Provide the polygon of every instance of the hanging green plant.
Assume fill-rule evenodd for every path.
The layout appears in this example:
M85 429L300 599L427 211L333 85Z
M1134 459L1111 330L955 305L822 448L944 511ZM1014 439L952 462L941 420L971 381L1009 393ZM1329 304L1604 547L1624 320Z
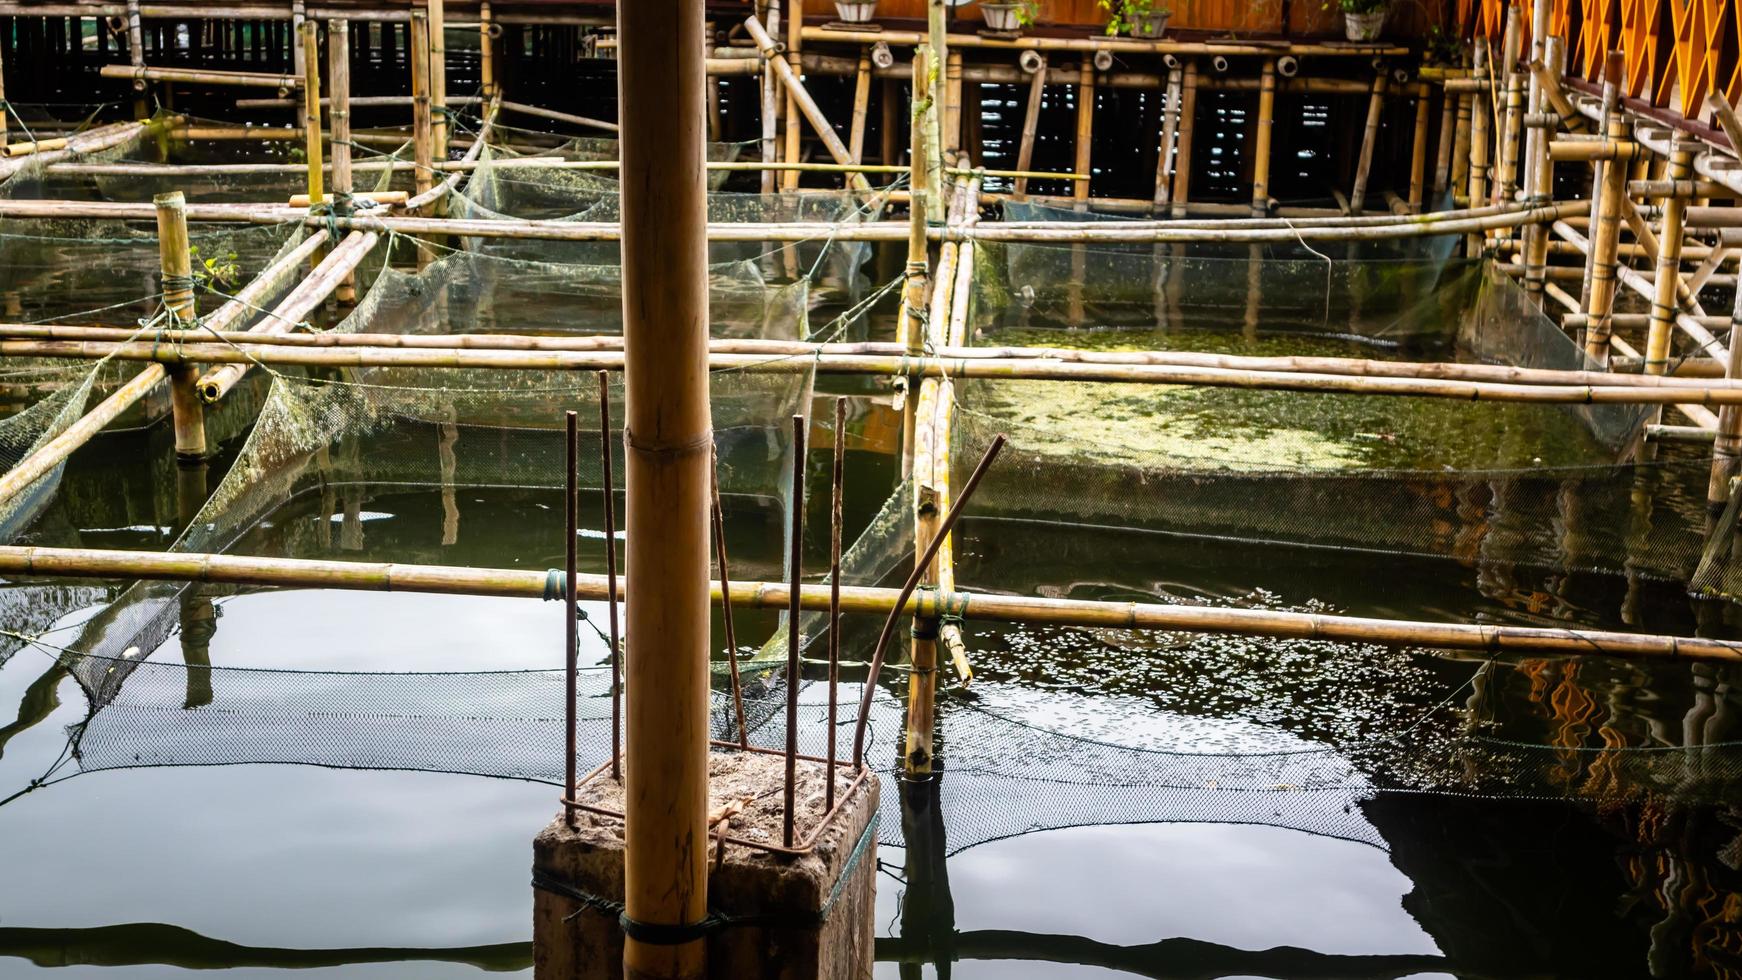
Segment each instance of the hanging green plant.
M1139 38L1160 38L1173 11L1158 0L1097 0L1098 5L1110 15L1105 30L1108 35L1126 34Z

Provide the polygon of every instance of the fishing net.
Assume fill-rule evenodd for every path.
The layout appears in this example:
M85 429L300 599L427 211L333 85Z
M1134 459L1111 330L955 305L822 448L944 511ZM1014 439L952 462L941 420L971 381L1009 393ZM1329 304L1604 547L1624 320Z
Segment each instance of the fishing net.
M456 217L484 219L538 219L574 222L615 222L620 220L618 184L613 170L584 169L587 164L616 159L614 141L573 140L558 152L526 156L492 145L484 151L475 170L454 196L449 212ZM820 283L838 283L852 289L863 285L858 269L869 253L865 244L833 241L829 228L876 219L882 204L880 197L845 191L811 191L774 195L714 190L708 196L708 221L716 223L812 223L820 226L814 238L789 245L774 241L714 241L709 245L712 262L759 261L771 278L810 278ZM615 264L619 259L616 241L527 241L469 238L467 249L498 256L591 265ZM740 150L739 144L711 144L710 159L731 159Z

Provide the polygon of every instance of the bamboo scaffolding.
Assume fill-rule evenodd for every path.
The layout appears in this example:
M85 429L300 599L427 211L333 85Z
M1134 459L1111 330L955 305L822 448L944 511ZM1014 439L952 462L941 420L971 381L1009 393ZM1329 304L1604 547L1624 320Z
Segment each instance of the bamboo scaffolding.
M842 144L832 125L817 105L791 65L781 57L774 42L757 18L752 16L745 20L746 28L757 43L764 56L766 64L772 67L785 87L791 99L809 122L837 164L850 165L855 163L846 146ZM861 173L848 173L848 185L858 191L869 192L873 189ZM796 160L796 120L789 121L788 140L789 160Z
M1716 639L1545 627L1425 622L1240 608L1024 597L965 591L912 594L899 606L904 615L959 615L976 621L1216 633L1277 638L1369 643L1447 650L1472 650L1508 655L1603 656L1658 659L1742 661L1742 643ZM278 558L198 553L154 553L117 550L0 546L0 573L13 578L136 579L262 586L545 599L549 576L547 571ZM791 601L791 588L783 582L733 582L730 594L735 607L783 610ZM842 613L888 615L900 590L843 585L839 590ZM574 584L577 595L588 601L611 601L605 575L580 575ZM800 608L809 611L828 611L832 587L820 584L800 586ZM709 582L712 601L720 601L718 582ZM614 599L621 601L633 586L621 584Z
M1431 105L1430 88L1426 82L1420 82L1415 86L1416 96L1415 117L1412 143L1410 177L1407 205L1409 213L1420 213L1423 209L1426 180L1426 166Z
M619 124L511 101L504 101L500 104L503 110L613 133L620 132Z

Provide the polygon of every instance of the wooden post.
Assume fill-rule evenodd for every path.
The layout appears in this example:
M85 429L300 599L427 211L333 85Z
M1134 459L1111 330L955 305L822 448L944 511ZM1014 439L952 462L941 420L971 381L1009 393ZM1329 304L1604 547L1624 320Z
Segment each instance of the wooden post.
M786 59L792 78L802 76L802 32L804 12L804 0L786 0ZM793 85L786 88L785 111L785 143L784 160L789 163L800 162L802 155L800 114ZM801 175L796 171L783 173L781 184L784 190L796 190Z
M1093 60L1086 56L1080 64L1077 97L1077 109L1074 171L1079 174L1092 175L1092 159L1093 125L1096 81ZM1086 210L1091 188L1092 180L1073 181L1073 196L1076 202L1076 209L1080 211Z
M1173 186L1171 198L1171 212L1174 217L1185 217L1188 200L1193 158L1193 135L1195 128L1196 102L1198 83L1197 60L1193 58L1187 61L1184 67L1183 92L1180 104L1178 127L1178 143L1173 166Z
M1617 263L1621 218L1628 168L1625 160L1610 160L1605 167L1597 204L1599 208L1591 238L1592 270L1590 275L1589 302L1586 308L1588 319L1584 344L1587 355L1601 364L1607 363L1613 326L1611 318L1617 287ZM1610 103L1612 92L1617 100L1624 67L1620 51L1610 51L1606 57L1604 91L1606 104ZM1619 110L1608 114L1606 138L1617 145L1627 137L1627 123Z
M1252 215L1265 216L1269 210L1269 178L1272 148L1272 134L1274 118L1276 74L1276 62L1272 59L1267 59L1262 63L1255 135L1253 143L1253 170L1254 176L1251 201Z
M627 466L626 689L627 693L625 915L636 922L675 927L696 924L707 916L710 595L708 534L711 429L707 367L709 321L703 40L705 11L702 0L618 5L623 235L621 240L627 413L624 435ZM628 977L699 978L705 973L705 944L656 945L625 938L624 969Z
M308 55L305 44L304 25L307 21L305 0L291 0L290 40L293 74L300 76L305 73Z
M445 44L445 0L423 0L427 4L429 49L428 63L429 81L429 94L431 102L433 151L435 159L445 161L448 156L450 129L447 117L447 94Z
M1431 102L1429 85L1425 82L1418 82L1416 88L1416 100L1409 189L1407 203L1411 212L1418 213L1423 209L1426 174L1426 162Z
M1182 69L1176 65L1168 70L1165 92L1166 101L1163 110L1163 128L1157 160L1153 215L1159 218L1168 206L1171 195L1174 153L1179 131L1180 104L1183 74Z
M850 129L848 150L853 163L862 163L864 159L864 143L871 84L871 64L869 48L863 48L859 57L855 78L854 107ZM851 175L847 180L851 182Z
M1350 214L1359 215L1363 210L1384 102L1387 76L1382 66L1376 71L1370 95L1356 177L1350 197Z
M1039 116L1043 102L1048 66L1044 53L1040 58L1039 68L1030 76L1027 100L1024 109L1024 120L1018 152L1017 170L1023 172L1030 171L1037 136ZM1019 177L1014 180L1013 194L1019 200L1026 199L1028 178Z
M409 46L409 60L413 108L414 186L418 196L426 193L435 185L433 131L428 58L429 42L429 25L425 12L415 9L411 12Z
M350 200L354 190L352 159L350 107L350 29L348 20L335 19L328 22L328 39L330 94L328 110L332 150L332 206L335 214L347 215L352 211ZM342 303L354 303L356 299L355 272L348 274L335 292L335 298ZM311 196L311 204L319 202Z
M1482 206L1487 200L1491 143L1489 129L1491 114L1488 98L1486 46L1478 45L1474 53L1472 74L1477 83L1477 88L1471 99L1471 132L1467 206L1473 208ZM1473 259L1482 253L1486 234L1478 232L1468 235L1465 242L1465 253Z
M1677 287L1681 282L1680 263L1684 236L1683 221L1688 198L1671 195L1662 199L1662 224L1660 233L1654 295L1643 370L1647 374L1663 374L1667 371L1669 354L1679 300ZM1673 180L1685 180L1690 176L1694 151L1678 137L1672 145L1666 178Z
M164 307L172 329L189 329L198 324L184 194L176 191L158 195L153 199L156 208ZM178 458L201 460L207 453L203 408L195 390L198 368L182 364L170 372L175 449Z
M307 161L307 185L311 206L315 206L324 200L324 169L322 149L321 94L318 51L319 21L307 20L302 23L304 46L309 55L305 60L304 87L304 132Z
M494 22L493 9L490 0L481 0L479 10L480 78L482 97L487 103L498 94L498 84L496 73L495 35L499 28Z

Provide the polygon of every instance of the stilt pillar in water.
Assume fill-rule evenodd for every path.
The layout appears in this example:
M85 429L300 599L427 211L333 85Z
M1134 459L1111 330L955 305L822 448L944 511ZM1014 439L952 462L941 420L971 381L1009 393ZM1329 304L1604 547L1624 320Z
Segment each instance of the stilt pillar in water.
M1173 166L1173 184L1170 204L1172 217L1186 216L1193 160L1193 138L1198 86L1198 71L1196 58L1185 62L1178 122L1178 139Z
M1363 212L1384 103L1387 76L1386 69L1382 66L1376 70L1371 90L1355 181L1350 197L1350 214L1359 215Z
M1684 234L1683 227L1687 198L1671 195L1664 199L1662 206L1663 217L1660 233L1654 295L1643 369L1646 374L1666 374L1679 301L1678 288L1681 282L1680 266ZM1678 138L1673 142L1666 177L1672 181L1687 180L1691 172L1694 151Z
M708 976L748 980L860 980L871 975L874 944L879 782L874 774L848 785L844 769L837 777L844 786L830 820L819 829L813 850L795 859L727 842L721 859L712 845L720 830L708 839L708 909L723 917L755 917L758 921L708 930L704 939ZM591 980L667 976L624 969L624 933L615 904L623 902L624 852L621 820L581 811L572 830L559 815L534 841L534 967L536 980ZM759 765L755 781L734 773L731 784L754 787L778 800L783 780L782 756L722 749L712 756L717 767L748 759ZM744 830L740 799L711 799L710 813L726 814L727 836ZM612 802L618 785L606 774L583 786L580 803ZM801 786L808 787L807 769L820 778L822 762L800 762ZM822 812L820 779L813 802L800 793L801 806ZM781 841L779 818L772 825L772 841ZM634 773L634 756L625 759L626 776ZM801 818L800 840L808 834Z
M191 329L198 322L187 223L185 198L182 192L176 191L155 196L164 307L171 329ZM195 390L199 369L192 365L179 365L170 372L175 450L179 459L202 460L207 453L202 404Z
M1617 285L1617 261L1622 210L1628 174L1627 160L1614 159L1604 165L1596 219L1590 243L1592 258L1590 297L1584 345L1587 355L1601 364L1607 363L1613 326L1612 317ZM1623 68L1622 55L1618 50L1607 54L1605 69L1605 94L1619 89ZM1618 144L1626 139L1627 123L1619 111L1610 115L1606 137L1611 143Z
M1256 125L1254 136L1253 164L1252 213L1260 216L1269 212L1269 180L1275 100L1276 62L1268 59L1262 64Z

